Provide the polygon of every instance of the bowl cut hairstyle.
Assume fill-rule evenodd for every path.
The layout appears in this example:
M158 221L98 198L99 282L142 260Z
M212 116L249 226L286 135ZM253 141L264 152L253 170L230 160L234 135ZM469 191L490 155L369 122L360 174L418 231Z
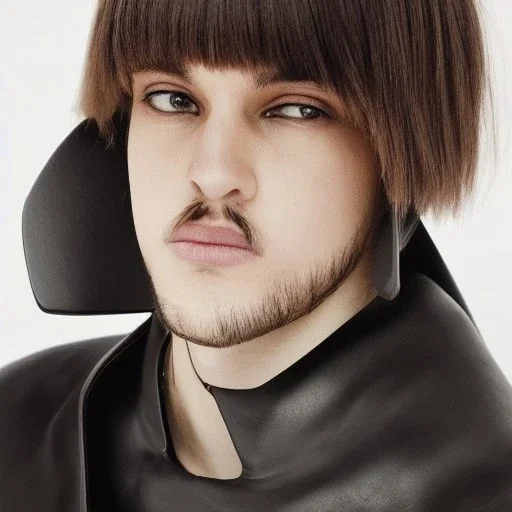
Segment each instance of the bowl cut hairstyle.
M488 72L480 7L474 0L99 0L91 27L79 96L79 111L97 123L102 137L110 146L115 140L114 114L130 116L132 100L132 73L143 70L163 71L187 78L188 64L201 64L209 68L265 71L258 84L263 85L270 79L312 81L334 92L343 105L346 120L367 137L375 154L383 193L402 219L411 207L421 216L429 210L438 218L448 212L456 215L475 187L478 166L480 130Z

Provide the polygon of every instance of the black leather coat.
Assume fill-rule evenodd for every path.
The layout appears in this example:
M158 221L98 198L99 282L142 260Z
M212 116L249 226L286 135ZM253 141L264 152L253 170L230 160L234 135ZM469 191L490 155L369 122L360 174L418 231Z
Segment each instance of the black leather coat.
M192 475L176 459L168 429L162 393L162 356L172 339L153 314L132 333L76 342L47 349L5 366L0 372L0 511L5 512L154 512L315 511L371 512L512 512L512 387L492 357L470 317L440 285L420 272L404 274L400 294L390 303L379 296L297 362L255 389L235 390L213 387L211 391L226 423L243 466L241 477L227 481Z

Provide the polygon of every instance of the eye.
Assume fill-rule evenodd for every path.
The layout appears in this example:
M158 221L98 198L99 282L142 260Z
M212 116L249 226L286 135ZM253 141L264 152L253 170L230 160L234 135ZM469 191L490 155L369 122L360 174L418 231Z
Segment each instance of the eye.
M155 110L163 112L178 113L184 113L181 111L172 110L177 109L186 108L189 104L193 103L187 95L178 91L172 91L159 90L151 92L144 97L144 101L148 102Z
M309 121L313 121L317 119L325 117L329 117L329 115L321 109L309 104L293 103L287 103L271 109L265 114L265 117L274 117L266 114L278 111L284 111L289 113L294 111L299 113L299 116L274 116L277 117L289 117L300 120Z
M186 110L194 103L189 96L178 91L157 90L151 92L145 96L143 100L149 103L152 108L160 112L175 114L191 113L195 114L197 111ZM301 121L314 121L321 118L329 118L330 116L323 110L311 104L293 103L287 103L272 108L265 113L265 117L278 117L295 119ZM268 115L278 111L282 111L290 114L294 112L299 115Z

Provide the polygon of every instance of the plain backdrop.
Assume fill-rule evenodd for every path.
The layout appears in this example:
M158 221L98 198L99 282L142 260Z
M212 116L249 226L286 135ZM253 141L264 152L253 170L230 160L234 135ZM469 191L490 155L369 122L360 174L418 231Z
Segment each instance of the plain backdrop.
M21 218L24 201L37 176L58 145L82 119L76 111L77 95L89 32L96 1L86 0L75 1L1 0L0 5L0 173L0 222L1 256L0 275L0 366L47 347L104 335L129 333L148 318L151 313L99 316L67 316L46 314L39 309L32 294L23 252ZM507 0L488 0L483 2L485 30L491 62L498 130L498 153L484 142L481 163L483 181L476 199L459 219L437 223L427 216L421 218L446 263L469 307L489 349L508 378L512 383L512 299L512 183L509 159L511 150L509 128L512 61L512 3Z

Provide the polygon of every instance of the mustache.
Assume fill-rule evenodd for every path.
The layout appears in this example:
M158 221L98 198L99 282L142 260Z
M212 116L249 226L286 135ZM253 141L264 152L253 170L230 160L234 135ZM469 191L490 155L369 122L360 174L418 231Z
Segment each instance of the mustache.
M174 224L169 228L166 240L169 239L171 233L183 225L190 221L196 221L206 216L212 215L213 209L205 203L201 201L195 201L182 212ZM249 225L242 215L232 208L226 205L224 205L221 210L223 218L231 221L241 229L245 236L250 246L254 248L255 252L261 254L260 250L261 248L257 238L254 234Z

